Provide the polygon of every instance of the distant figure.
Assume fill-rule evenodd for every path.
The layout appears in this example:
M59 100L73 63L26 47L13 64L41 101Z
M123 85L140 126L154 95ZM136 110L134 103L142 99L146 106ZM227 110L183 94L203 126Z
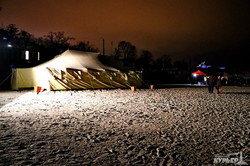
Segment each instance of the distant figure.
M214 84L214 80L213 76L209 76L207 79L208 89L209 93L213 93Z
M217 78L215 86L218 93L218 95L221 91L222 84L221 77L222 76L218 76L218 78Z

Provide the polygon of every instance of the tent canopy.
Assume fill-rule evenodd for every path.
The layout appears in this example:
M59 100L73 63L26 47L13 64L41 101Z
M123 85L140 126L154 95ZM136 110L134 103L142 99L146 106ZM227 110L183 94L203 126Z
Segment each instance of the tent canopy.
M192 73L192 75L200 76L204 76L207 75L203 72L199 70L197 71Z
M92 69L103 71L105 70L118 71L117 69L110 67L106 66L99 61L98 58L98 53L89 52L85 52L72 50L68 50L63 53L57 56L53 59L43 64L36 66L36 68L43 68L41 67L48 68L56 68L61 70L65 70L68 68L75 69L79 69L83 70Z
M31 87L40 86L45 89L52 90L75 89L84 89L107 88L126 88L132 86L141 86L141 73L133 71L125 71L127 72L120 71L112 67L107 66L101 63L98 58L99 53L82 52L80 51L68 50L61 54L57 56L53 59L47 62L37 66L30 68L21 68L13 69L12 78L12 89L27 88Z

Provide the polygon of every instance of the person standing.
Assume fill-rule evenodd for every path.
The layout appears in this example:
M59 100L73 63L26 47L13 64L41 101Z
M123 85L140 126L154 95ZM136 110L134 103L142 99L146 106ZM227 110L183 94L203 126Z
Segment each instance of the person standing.
M207 80L208 88L209 93L213 93L214 84L214 80L213 76L208 76Z
M221 91L222 84L221 77L222 76L218 76L215 86L218 93L218 95Z

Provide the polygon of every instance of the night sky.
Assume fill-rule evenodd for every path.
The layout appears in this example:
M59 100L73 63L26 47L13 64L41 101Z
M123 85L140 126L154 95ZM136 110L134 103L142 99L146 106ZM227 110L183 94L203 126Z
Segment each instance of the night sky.
M138 50L145 49L151 51L155 57L167 54L176 57L182 58L202 56L209 56L209 54L218 54L228 52L235 47L239 48L242 45L250 47L250 4L249 0L52 0L0 0L0 6L3 8L0 12L0 23L2 27L12 23L21 29L25 30L37 37L42 36L50 32L64 31L66 35L76 38L75 42L80 41L88 41L101 50L102 48L102 38L105 38L107 53L110 54L111 41L114 41L114 48L120 40L128 41L137 46Z

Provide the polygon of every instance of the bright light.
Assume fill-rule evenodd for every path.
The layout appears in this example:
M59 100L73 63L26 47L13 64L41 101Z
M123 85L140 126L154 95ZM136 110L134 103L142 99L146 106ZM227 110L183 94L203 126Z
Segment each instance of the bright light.
M40 52L38 52L37 57L38 55L37 60L40 61Z
M29 60L29 51L25 51L25 60Z
M197 77L197 74L193 74L194 77Z
M210 68L212 66L210 65L202 65L201 68Z
M11 48L13 46L10 44L8 44L7 47Z

